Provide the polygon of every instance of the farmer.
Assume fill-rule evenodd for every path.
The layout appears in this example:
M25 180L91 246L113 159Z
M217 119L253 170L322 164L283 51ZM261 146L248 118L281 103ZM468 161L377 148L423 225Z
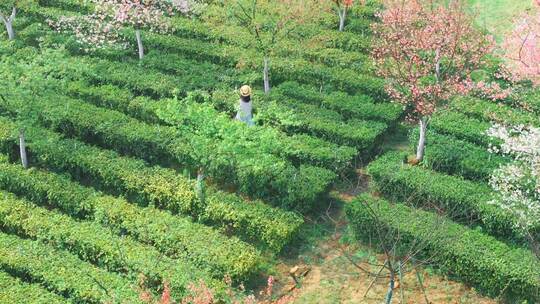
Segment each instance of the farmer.
M247 85L245 85L240 88L240 94L239 109L236 116L236 119L245 123L249 126L254 126L252 111L251 92L251 88Z

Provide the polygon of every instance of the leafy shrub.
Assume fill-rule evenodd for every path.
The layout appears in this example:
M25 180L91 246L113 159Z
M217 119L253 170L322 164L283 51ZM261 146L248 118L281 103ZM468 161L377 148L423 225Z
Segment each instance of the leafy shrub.
M336 92L329 94L322 94L307 86L303 86L295 82L285 82L274 89L273 93L284 95L296 100L322 106L328 109L334 110L348 119L366 119L370 120L383 121L387 123L393 123L401 116L402 112L401 107L397 105L388 103L379 103L375 104L372 97L365 95L350 95L340 92Z
M33 281L58 294L66 295L75 302L98 303L104 303L121 299L134 303L138 302L138 294L131 286L133 282L118 274L110 273L91 264L80 260L74 255L64 251L58 250L34 240L29 240L6 234L0 232L0 268L9 269L11 273L19 274Z
M120 237L112 234L110 230L93 222L77 221L68 216L49 211L44 208L34 206L25 201L17 199L11 195L0 192L0 222L4 230L32 239L37 239L59 249L67 250L85 261L104 267L110 272L127 273L128 277L135 278L140 274L159 282L169 281L176 298L185 295L189 284L194 281L202 280L219 288L219 281L213 281L208 274L182 259L172 259L164 256L152 246L140 244L129 237Z
M453 175L458 175L470 180L489 181L492 173L502 164L506 163L509 160L497 154L491 153L485 148L450 136L428 131L426 148L423 163L427 167L437 171ZM418 142L418 129L411 133L410 140L412 144Z
M451 103L450 108L452 109L469 116L484 121L490 121L507 124L518 125L533 125L540 126L540 120L537 115L512 108L506 105L467 96L456 97Z
M92 219L120 233L127 233L143 243L151 244L170 257L183 259L188 258L197 265L208 270L217 278L229 275L235 279L246 278L257 272L261 258L258 251L234 237L229 238L210 228L193 222L189 219L153 208L144 208L130 204L125 200L102 195L80 185L60 175L35 169L25 170L22 167L8 164L0 164L0 188L25 197L38 204L57 208L63 212L76 218L87 219Z
M371 210L377 210L378 220L387 225L398 230L400 239L398 245L408 249L414 244L419 242L424 244L419 256L429 259L430 263L449 275L474 286L484 293L494 297L498 296L502 293L510 303L519 303L523 300L527 300L531 303L537 303L540 299L540 264L530 251L520 248L513 248L498 240L479 231L465 227L448 220L441 220L439 216L428 212L416 210L401 204L391 204L384 200L374 198L368 195L361 195L353 202L346 205L346 213L353 229L359 238L374 232L375 226L379 225L370 214Z
M461 178L438 173L416 166L407 165L402 162L406 155L402 153L388 153L368 165L368 173L372 176L378 190L394 200L406 202L414 206L446 211L449 216L458 221L470 225L481 225L489 234L514 240L523 241L523 237L517 227L517 219L500 208L488 202L494 198L491 188L486 184L465 180Z
M56 133L38 128L27 128L28 147L32 161L42 166L71 173L78 180L91 180L95 185L114 194L122 194L143 206L150 205L170 210L174 213L192 214L209 223L227 227L247 239L255 240L273 249L278 251L294 237L304 220L292 213L272 208L259 201L247 202L232 194L226 194L208 186L204 207L200 206L194 187L194 182L186 179L172 170L159 167L150 167L143 161L120 156L115 152L99 149L71 139L64 139ZM0 118L1 122L0 127L6 132L0 132L8 135L0 139L1 145L12 151L17 143L16 133L18 129L17 125L8 119Z
M0 271L0 290L2 290L2 299L5 303L18 304L32 303L39 304L54 304L69 303L67 300L55 294L48 291L38 284L32 283L27 283L15 277L10 276L9 274L3 271Z
M491 144L496 144L500 142L488 136L485 132L491 127L490 123L469 117L461 113L450 111L441 111L441 112L434 114L429 126L438 133L454 136L454 137L468 141L487 148Z

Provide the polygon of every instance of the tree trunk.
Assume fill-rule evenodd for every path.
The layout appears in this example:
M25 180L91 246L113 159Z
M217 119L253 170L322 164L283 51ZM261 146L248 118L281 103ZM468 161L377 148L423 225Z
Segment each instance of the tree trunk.
M385 301L386 304L391 304L392 300L394 287L395 281L395 275L393 271L390 271L390 281L388 289L386 296Z
M419 162L423 160L425 150L426 136L428 122L428 118L424 116L424 117L421 118L419 123L420 133L417 150L416 153L416 158Z
M529 242L531 250L536 256L540 261L540 244L537 239L532 235L530 231L528 231L527 234L527 238Z
M136 33L137 44L138 48L139 59L142 60L144 57L144 50L142 41L141 34L140 30L137 29L135 33Z
M204 193L204 171L201 167L198 171L197 176L197 181L196 185L197 189L197 193L199 200L201 203L202 204L204 204L205 198Z
M0 15L0 20L2 20L4 22L8 36L9 41L10 40L13 40L15 37L15 33L13 27L13 22L16 16L17 11L15 7L13 7L11 15L9 17L5 17Z
M27 158L26 149L25 139L24 130L21 129L19 134L19 138L20 146L19 144L20 150L20 154L22 166L26 169L28 168L28 162Z
M346 17L346 7L344 7L343 10L339 10L338 12L339 18L339 30L341 33L344 29Z
M4 21L8 36L9 41L10 40L14 40L15 36L14 30L13 27L13 22L8 20L8 21L5 22Z
M270 92L270 88L269 69L269 59L266 55L264 58L264 69L263 74L264 86L264 90L265 94L268 94Z

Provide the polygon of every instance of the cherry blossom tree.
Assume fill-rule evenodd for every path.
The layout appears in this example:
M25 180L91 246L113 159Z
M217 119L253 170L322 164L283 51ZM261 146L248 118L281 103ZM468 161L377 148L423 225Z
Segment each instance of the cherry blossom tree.
M503 46L505 57L507 59L508 67L516 79L529 79L536 85L540 85L540 0L533 0L536 9L518 17L515 21L514 28L505 38Z
M427 129L432 114L447 102L452 95L465 92L468 86L463 83L469 80L470 73L481 66L486 55L492 51L493 39L483 34L474 24L474 18L465 12L465 3L460 0L449 1L439 0L386 0L385 5L386 9L378 15L382 22L374 24L373 29L377 38L372 53L380 75L387 80L387 91L394 100L404 105L410 118L419 121L420 135L416 155L417 161L422 161L424 153Z
M270 57L279 41L290 35L301 25L321 15L317 12L322 8L320 4L317 0L225 0L224 5L229 8L229 12L228 17L235 23L243 27L254 40L255 47L261 53L264 65L263 70L263 74L264 90L267 95L270 91L270 79L269 75L270 65Z
M106 47L113 47L126 48L128 44L122 37L120 33L127 28L131 28L135 29L135 36L138 49L139 59L143 59L144 55L144 49L141 32L143 30L147 30L160 33L168 33L171 29L168 18L176 13L180 13L185 15L199 12L205 6L195 0L87 0L94 6L94 12L90 15L71 17L62 17L56 21L50 22L53 27L62 32L69 32L73 33L78 41L82 44L86 46L86 50L93 50Z
M331 1L335 3L336 10L339 17L339 30L340 32L344 30L345 23L347 11L353 6L354 2L354 0L333 0Z
M13 23L17 15L19 9L37 4L35 0L0 0L0 20L4 23L8 36L9 41L15 39L15 32L13 27Z
M540 224L540 128L522 126L508 127L500 125L495 125L486 132L492 137L502 140L502 145L489 147L492 153L500 153L511 157L513 161L502 166L493 173L490 184L499 196L491 202L514 215L518 220L517 224L529 242L536 255L540 259L540 231L532 230Z

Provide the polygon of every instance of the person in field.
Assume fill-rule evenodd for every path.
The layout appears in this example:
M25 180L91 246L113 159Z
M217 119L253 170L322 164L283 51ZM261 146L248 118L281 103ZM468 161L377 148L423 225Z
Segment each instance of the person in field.
M253 108L251 98L252 89L247 85L245 85L240 88L240 94L239 109L236 116L236 119L244 123L249 126L254 126L253 118L253 114L252 112Z

